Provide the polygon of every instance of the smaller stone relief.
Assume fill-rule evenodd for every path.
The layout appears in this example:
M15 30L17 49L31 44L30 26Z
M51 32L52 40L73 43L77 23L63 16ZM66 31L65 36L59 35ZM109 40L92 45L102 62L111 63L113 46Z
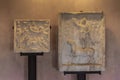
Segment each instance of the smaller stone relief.
M50 50L50 21L48 20L28 20L22 19L18 19L14 21L14 51L17 52L32 53L45 52L49 52Z

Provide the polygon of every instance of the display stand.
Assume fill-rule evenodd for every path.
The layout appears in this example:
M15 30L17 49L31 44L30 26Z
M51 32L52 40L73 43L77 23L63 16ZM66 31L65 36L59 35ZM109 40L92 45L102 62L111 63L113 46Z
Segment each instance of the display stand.
M36 77L37 64L36 66L37 59L36 61L38 55L39 56L43 56L43 52L41 53L20 53L21 56L28 56L28 80L36 80L37 75Z
M66 71L65 70L64 75L69 74L76 74L77 76L77 80L86 80L86 74L101 74L101 71Z

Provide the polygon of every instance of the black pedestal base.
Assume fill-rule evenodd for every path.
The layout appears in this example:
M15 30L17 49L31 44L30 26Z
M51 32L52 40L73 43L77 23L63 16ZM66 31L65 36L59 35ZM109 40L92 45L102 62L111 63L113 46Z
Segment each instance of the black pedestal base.
M81 72L77 71L66 71L65 70L64 75L69 74L76 74L77 76L77 80L86 80L86 74L101 74L101 71L79 71Z
M36 63L37 59L36 61L37 58L37 54L38 55L42 56L44 54L42 53L20 53L21 56L28 56L28 80L36 80L36 76L37 78L36 73L37 67Z

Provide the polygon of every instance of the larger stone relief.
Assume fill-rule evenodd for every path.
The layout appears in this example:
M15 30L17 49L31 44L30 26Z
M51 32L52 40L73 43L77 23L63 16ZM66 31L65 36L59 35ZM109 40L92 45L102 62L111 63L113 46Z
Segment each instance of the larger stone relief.
M50 50L50 24L49 20L25 20L17 19L16 21L15 19L14 26L14 51L17 52L32 53L45 52L49 52Z
M62 13L60 14L59 25L59 39L58 43L59 63L59 67L60 71L104 71L105 69L105 32L104 17L102 13L100 12L82 12L80 13Z

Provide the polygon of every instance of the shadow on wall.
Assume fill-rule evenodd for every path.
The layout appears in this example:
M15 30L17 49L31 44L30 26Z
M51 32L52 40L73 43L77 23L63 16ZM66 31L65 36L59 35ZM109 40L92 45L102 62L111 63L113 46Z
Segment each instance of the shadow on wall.
M13 51L14 49L14 26L11 26L10 31L11 35L10 42L11 40L10 45L10 50Z
M116 38L114 34L110 29L106 29L106 54L105 52L106 56L106 71L110 72L109 71L111 72L111 69L114 70L114 66L113 63L116 63L114 62L115 58L115 57L117 53L116 54L117 48L116 48L118 45L118 44L116 40ZM115 46L116 46L116 47L115 47Z
M54 25L56 26L51 26L51 47L52 61L53 67L57 69L58 71L58 26Z

